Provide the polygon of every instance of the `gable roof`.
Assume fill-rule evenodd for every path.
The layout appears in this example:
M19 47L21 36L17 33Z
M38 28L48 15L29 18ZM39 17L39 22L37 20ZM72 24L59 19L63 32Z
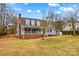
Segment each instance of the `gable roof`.
M41 21L41 19L40 19L28 18L23 17L21 18L22 20L22 25L26 25L26 20L29 19L30 20Z

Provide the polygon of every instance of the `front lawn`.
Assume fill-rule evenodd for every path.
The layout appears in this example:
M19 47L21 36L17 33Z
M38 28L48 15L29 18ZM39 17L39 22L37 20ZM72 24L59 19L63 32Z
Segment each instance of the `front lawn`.
M29 40L21 40L14 38L1 38L0 41L0 55L7 55L11 56L9 55L14 56L65 56L63 55L68 56L73 56L73 55L77 56L78 55L79 57L79 36L71 36L65 35L67 36L53 36L48 38L44 40L39 39L35 39L31 40L33 39Z

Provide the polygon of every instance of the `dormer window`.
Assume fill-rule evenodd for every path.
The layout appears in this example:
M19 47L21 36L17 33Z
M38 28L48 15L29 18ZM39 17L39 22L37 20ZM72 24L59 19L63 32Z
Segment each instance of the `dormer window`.
M34 26L35 26L35 20L31 20L31 25Z
M26 21L26 25L29 25L30 24L30 20L28 18Z
M40 21L37 21L37 26L40 26Z

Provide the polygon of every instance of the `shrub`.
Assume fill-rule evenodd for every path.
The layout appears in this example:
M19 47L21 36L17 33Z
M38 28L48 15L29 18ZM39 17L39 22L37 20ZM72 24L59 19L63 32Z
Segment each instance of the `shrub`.
M7 34L6 33L6 32L3 27L0 27L0 36Z
M62 31L62 34L65 35L72 35L73 33L73 31ZM77 30L75 31L76 35L79 35L79 30Z
M76 34L79 35L79 30L78 31L77 29Z

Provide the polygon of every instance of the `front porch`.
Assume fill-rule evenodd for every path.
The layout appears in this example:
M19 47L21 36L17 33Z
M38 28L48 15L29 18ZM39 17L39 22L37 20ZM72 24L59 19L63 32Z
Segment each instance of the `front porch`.
M32 26L25 26L27 27L22 27L22 34L25 35L41 35L42 33L42 29L40 27Z

